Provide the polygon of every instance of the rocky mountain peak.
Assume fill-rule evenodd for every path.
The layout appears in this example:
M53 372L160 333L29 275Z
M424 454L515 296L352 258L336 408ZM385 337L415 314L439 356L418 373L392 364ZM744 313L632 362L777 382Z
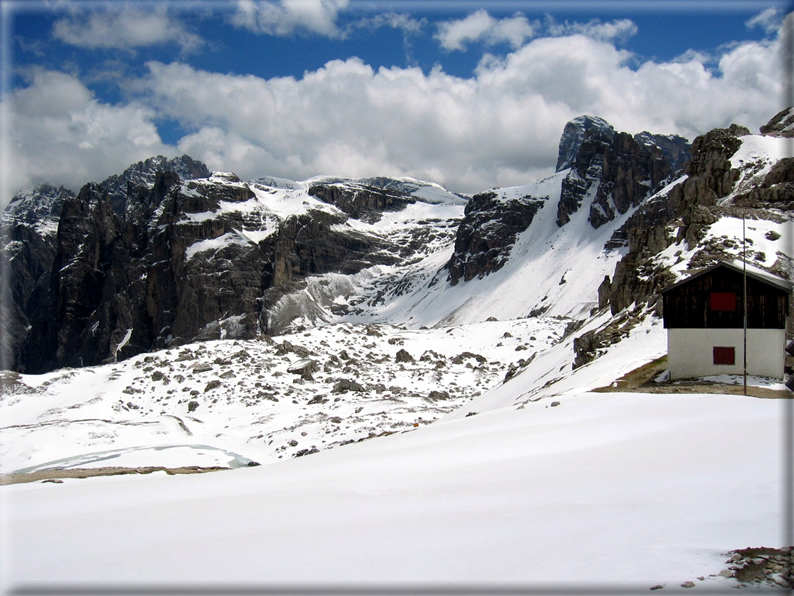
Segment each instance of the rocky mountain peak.
M43 184L30 191L25 191L15 195L0 217L4 224L24 224L36 226L46 226L50 232L57 228L57 222L60 215L64 200L75 195L63 186L57 187L47 184ZM47 222L55 225L48 225Z
M794 105L781 111L770 119L768 123L760 127L760 132L765 135L783 137L794 137Z
M555 171L560 171L572 166L582 144L586 138L596 141L610 143L615 135L615 129L602 118L588 115L582 115L568 122L565 126L559 144L557 165Z
M181 180L188 180L209 177L211 173L205 164L186 155L170 159L160 155L130 165L122 174L108 177L100 185L107 192L114 210L120 216L125 210L128 196L132 193L137 195L144 194L153 187L158 173L167 171L175 173Z
M583 116L568 123L561 139L558 171L567 166L570 170L562 184L562 191L558 207L557 225L561 227L566 224L574 213L581 208L587 198L590 202L588 219L593 228L598 228L638 205L673 177L690 156L688 142L683 137L662 135L645 132L633 136L624 132L616 133L613 127L600 118Z

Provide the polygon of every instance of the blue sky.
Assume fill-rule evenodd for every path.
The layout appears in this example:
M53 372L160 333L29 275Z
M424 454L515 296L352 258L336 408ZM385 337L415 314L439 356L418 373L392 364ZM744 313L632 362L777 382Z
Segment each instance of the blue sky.
M79 2L55 0L48 2L3 2L4 93L2 103L6 134L5 195L46 181L76 189L88 180L100 180L149 155L188 153L213 168L234 171L244 178L269 175L300 179L322 174L411 176L435 181L461 193L524 183L553 172L559 136L566 121L583 113L603 116L619 130L682 134L690 139L716 126L738 122L755 130L781 108L785 79L780 62L780 30L790 6L782 2L599 2L290 0L215 2Z

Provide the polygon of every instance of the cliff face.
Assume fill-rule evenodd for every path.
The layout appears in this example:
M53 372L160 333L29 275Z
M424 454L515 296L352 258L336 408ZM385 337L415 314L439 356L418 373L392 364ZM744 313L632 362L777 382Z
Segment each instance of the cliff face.
M456 233L454 253L445 266L448 271L448 279L453 286L462 280L467 281L485 276L502 268L510 255L512 247L518 235L529 227L535 215L546 200L527 196L511 200L500 198L494 192L486 192L474 196L466 206L463 219Z
M560 198L556 205L556 224L563 228L586 203L589 212L588 219L591 227L596 229L637 207L674 176L687 161L689 146L683 137L656 135L644 132L634 136L616 132L610 124L598 117L582 116L570 121L565 127L559 143L557 171L570 170L561 181ZM507 260L518 235L529 228L538 211L549 198L528 196L508 198L498 192L486 192L474 196L468 204L456 236L454 254L445 266L451 284L483 277L502 268ZM629 244L629 227L614 235L608 248L617 248ZM639 217L632 224L639 224Z
M182 180L176 172L165 170L149 176L139 164L108 183L86 185L77 196L65 196L48 250L38 268L26 267L27 277L39 276L38 284L24 304L26 319L16 313L18 334L10 350L14 355L14 368L28 372L41 372L64 366L88 365L125 358L149 350L196 340L227 338L251 338L272 331L269 310L286 292L295 290L308 277L328 273L353 274L373 265L392 265L402 258L408 246L345 223L349 221L374 222L385 212L398 211L418 200L409 193L419 185L374 186L351 182L315 182L307 189L288 190L243 182L231 174L217 174L204 178ZM183 157L177 165L190 164L189 173L204 173L205 167ZM275 192L274 204L290 203L284 212L273 211L268 201ZM167 168L167 160L141 162ZM118 191L126 180L123 196Z
M587 197L593 196L594 200L590 202L589 221L595 230L637 206L672 178L688 159L688 144L683 137L656 135L645 132L632 136L627 133L616 133L613 128L601 119L597 126L588 126L593 117L581 117L568 123L560 143L560 154L570 154L574 146L576 152L569 158L558 160L558 167L568 164L571 170L563 183L562 194L558 207L557 224L562 227L570 220L570 216L579 209ZM571 141L572 137L578 140L578 144Z
M794 160L787 157L772 163L735 157L750 131L745 127L734 124L724 129L715 129L695 139L692 144L690 162L685 165L685 177L636 211L623 228L628 240L629 251L617 265L613 278L599 293L600 306L610 305L613 315L635 302L657 301L659 291L673 280L674 276L653 257L674 243L682 244L682 250L696 251L689 264L693 268L708 265L725 256L718 245L701 246L706 229L724 216L732 216L763 219L781 217L778 213L792 210L794 203ZM782 115L790 114L789 109L773 117L769 124L760 128L771 136L781 136L780 129L787 126ZM785 276L786 271L775 272Z
M75 195L66 189L43 185L29 192L20 194L8 205L0 220L0 258L2 262L3 279L2 298L0 302L0 324L5 332L0 335L0 369L16 368L16 358L23 340L30 326L29 316L36 298L49 283L49 276L57 249L57 228L64 202Z

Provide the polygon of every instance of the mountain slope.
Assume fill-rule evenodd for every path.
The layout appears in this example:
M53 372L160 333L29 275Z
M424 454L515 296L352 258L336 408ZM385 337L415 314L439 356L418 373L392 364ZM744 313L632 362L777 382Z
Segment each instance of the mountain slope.
M790 271L794 169L785 154L786 113L762 136L736 126L709 132L692 143L690 164L678 172L675 151L659 135L582 135L572 165L544 180L516 188L492 189L467 201L433 185L410 180L325 178L299 182L265 178L246 183L225 172L190 181L162 172L121 216L96 184L64 199L53 269L67 312L82 312L55 334L111 362L32 375L6 371L0 379L0 470L23 482L60 467L62 483L4 485L4 535L12 546L2 577L6 589L43 585L131 585L144 590L178 581L188 591L302 581L313 587L385 589L426 582L428 589L470 587L570 590L722 589L741 587L728 557L747 545L781 547L782 430L790 412L783 400L681 393L658 377L654 387L670 393L603 393L622 375L665 355L666 341L658 311L659 289L719 259L744 255L762 269L786 276ZM197 476L73 479L69 471L110 466L129 472L141 466L220 466L238 469ZM652 184L619 184L616 163L631 164L641 183L655 155L666 155L670 171ZM784 587L788 580L778 571L764 577L765 586ZM751 384L782 392L782 380L750 379ZM747 246L741 242L742 217L746 219Z
M569 397L557 408L538 401L519 411L504 409L273 465L205 475L67 479L61 484L26 484L3 487L7 536L12 546L3 580L5 589L42 585L98 586L149 589L166 584L187 592L246 589L269 591L278 586L313 591L415 589L490 592L510 588L526 591L601 591L642 594L659 585L675 591L688 580L700 590L725 590L739 585L728 570L731 550L749 545L780 546L780 404L774 400L712 395L583 394Z
M164 444L176 446L195 433L204 443L258 462L356 440L424 420L514 406L609 384L618 376L665 353L664 335L656 309L659 289L697 267L738 254L736 208L752 200L748 236L755 264L784 275L791 257L780 239L790 230L788 163L781 155L783 140L732 127L697 138L686 173L672 173L621 213L605 163L612 159L638 163L661 153L621 133L612 134L613 145L583 132L574 167L523 187L490 190L467 201L435 185L412 180L319 178L301 182L265 178L245 183L227 172L185 182L172 173L156 173L151 190L120 218L99 187L87 187L65 204L59 231L60 255L56 258L59 304L72 318L48 332L70 363L109 361L104 367L42 377L7 377L4 393L39 397L39 404L50 403L52 393L79 396L30 412L22 397L5 400L20 435L50 432L57 452L75 436L99 436L61 455L73 461L115 443L125 459L132 451L157 461L150 436L137 430L155 427ZM7 470L54 465L54 450L15 458L10 451ZM558 216L571 180L584 181L564 223ZM616 207L611 220L592 220L593 206L605 200ZM354 411L373 395L383 408ZM305 442L284 430L309 425ZM414 347L397 359L399 347L410 335ZM94 426L118 430L80 430L88 418ZM474 370L468 386L453 379ZM454 340L443 349L434 347L442 337ZM104 379L97 389L86 380L93 376ZM335 354L344 343L350 360ZM184 421L187 414L199 420L197 427ZM285 334L274 344L267 333ZM98 265L80 254L98 255ZM187 345L215 338L218 343ZM255 415L239 416L241 406Z

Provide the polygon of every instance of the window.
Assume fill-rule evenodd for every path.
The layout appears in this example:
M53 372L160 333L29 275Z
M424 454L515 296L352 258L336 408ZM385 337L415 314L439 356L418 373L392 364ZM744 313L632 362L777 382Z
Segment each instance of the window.
M710 309L713 311L736 311L736 306L737 300L735 292L712 292L710 295Z
M735 347L713 347L713 364L718 365L735 365Z

